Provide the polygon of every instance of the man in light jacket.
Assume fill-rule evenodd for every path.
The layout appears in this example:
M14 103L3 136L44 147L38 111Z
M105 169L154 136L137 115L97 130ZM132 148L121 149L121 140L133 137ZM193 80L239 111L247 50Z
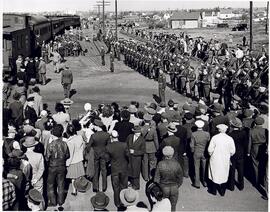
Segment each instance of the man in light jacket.
M230 165L230 158L235 152L235 146L233 138L227 135L226 132L228 128L228 126L224 124L220 124L216 126L219 130L219 134L213 136L211 140L208 148L208 152L210 156L210 161L208 170L208 174L209 178L212 182L209 191L211 194L216 195L217 189L219 189L220 195L223 196L225 195L226 185L226 183L228 180Z

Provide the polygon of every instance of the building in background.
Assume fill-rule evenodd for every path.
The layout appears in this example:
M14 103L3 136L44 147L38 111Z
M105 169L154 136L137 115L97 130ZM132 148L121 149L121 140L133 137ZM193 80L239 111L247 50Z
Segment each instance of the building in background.
M192 12L181 11L173 13L173 14L170 19L170 25L172 29L178 29L195 28L200 28L202 25L202 17L200 12Z

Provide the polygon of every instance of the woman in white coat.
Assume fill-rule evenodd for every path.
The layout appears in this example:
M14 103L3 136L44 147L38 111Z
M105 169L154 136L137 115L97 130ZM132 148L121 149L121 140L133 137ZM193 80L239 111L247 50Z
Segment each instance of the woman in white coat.
M214 136L213 136L211 140L209 145L208 150L210 157L210 161L208 170L208 174L209 178L212 182L209 191L211 194L216 195L217 189L219 189L220 196L224 196L225 194L226 187L226 183L228 179L230 166L230 158L235 152L235 145L232 137L228 136L226 133L228 126L223 124L218 124L217 127L220 133Z

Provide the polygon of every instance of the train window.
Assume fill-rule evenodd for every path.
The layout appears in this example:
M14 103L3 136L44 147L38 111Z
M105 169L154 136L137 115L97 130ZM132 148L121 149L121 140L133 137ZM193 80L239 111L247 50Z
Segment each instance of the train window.
M14 19L15 23L18 23L18 17L15 17Z
M24 46L24 39L25 39L23 34L22 36L21 34L21 48L25 47Z

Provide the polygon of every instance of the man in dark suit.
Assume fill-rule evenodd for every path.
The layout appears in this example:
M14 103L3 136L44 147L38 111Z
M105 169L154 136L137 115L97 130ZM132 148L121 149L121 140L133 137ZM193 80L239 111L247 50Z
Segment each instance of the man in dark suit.
M123 110L120 115L121 115L122 120L121 121L116 123L114 129L115 130L118 132L119 136L119 141L122 142L126 142L127 137L131 134L132 134L132 130L134 126L134 124L129 122L130 116L130 112L126 110Z
M238 178L239 190L243 190L244 188L244 159L247 152L248 142L248 135L246 131L240 128L243 126L241 120L237 118L235 118L230 121L231 126L233 130L227 134L232 137L234 141L236 150L235 154L231 157L231 163L228 182L228 189L232 191L234 190L235 182L235 171L237 168Z
M38 117L34 108L34 97L29 97L27 100L27 105L24 110L24 115L25 119L29 119L32 124L34 125L36 122L38 118Z
M114 193L114 202L116 207L119 208L121 207L120 195L120 191L123 189L127 188L128 184L128 153L127 144L122 142L119 142L118 138L118 134L117 131L113 130L112 133L112 143L108 144L106 147L106 154L109 156L111 164L111 175L112 185Z
M17 128L18 126L22 125L23 121L23 105L19 100L21 96L19 93L15 93L13 96L14 101L11 104L10 102L9 108L11 112L11 117L14 122L16 125Z
M180 138L179 155L179 162L181 166L183 171L184 177L188 177L189 171L188 159L186 154L187 150L187 129L180 125L179 120L175 120L171 121L176 125L177 132L176 130L175 135L176 136Z
M106 150L106 146L110 143L110 135L106 132L105 132L101 129L105 126L104 125L101 120L95 118L94 123L96 132L90 137L90 140L86 147L85 152L85 154L89 154L91 146L92 148L93 146L94 154L94 168L95 170L93 178L93 191L98 193L99 189L99 175L101 171L102 179L102 191L105 192L107 188L107 178L106 159L105 154Z
M35 79L36 79L37 72L34 61L33 62L33 58L30 58L30 61L27 63L26 68L26 72L28 80L28 84L29 82L32 78Z
M160 150L162 151L162 150L165 146L169 146L173 147L174 151L174 153L173 158L178 161L179 161L179 154L180 138L175 136L175 134L173 134L177 132L177 129L174 123L170 123L167 127L168 135L170 135L166 138L164 138L160 146Z
M210 122L209 126L210 128L210 135L213 136L219 133L218 128L215 127L220 124L224 124L228 126L229 126L229 121L227 117L222 114L222 105L218 103L214 103L213 106L213 112L214 116Z
M126 142L128 147L129 153L129 175L131 179L131 182L133 189L138 190L140 189L140 176L142 160L143 156L145 152L145 141L141 133L141 127L139 126L135 126L133 130L134 134L130 134L127 138Z
M71 85L73 82L73 75L71 71L68 66L65 66L65 67L62 72L61 79L61 83L64 89L64 94L65 98L69 98L70 97L70 93Z

